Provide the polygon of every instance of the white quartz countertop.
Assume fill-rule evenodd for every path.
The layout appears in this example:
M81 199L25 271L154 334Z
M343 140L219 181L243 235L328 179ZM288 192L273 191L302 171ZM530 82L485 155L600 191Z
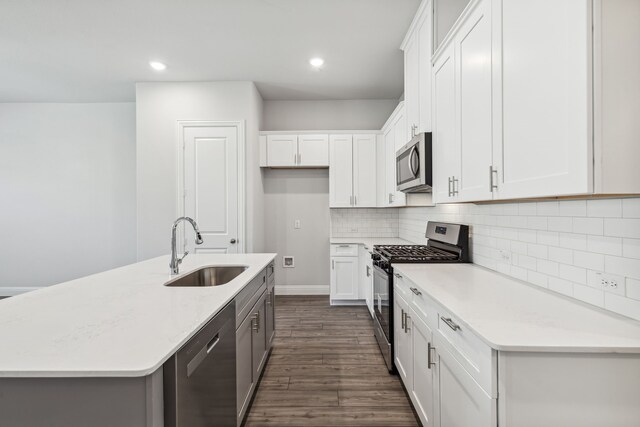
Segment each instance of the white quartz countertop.
M504 351L568 352L626 353L640 353L640 322L598 309L533 287L517 280L472 264L394 264L394 272L400 273L452 314L466 327L472 330L485 342L494 349Z
M400 238L378 237L352 237L342 238L330 237L330 244L362 244L372 249L373 245L408 245L415 244Z
M163 285L173 278L169 272L169 256L164 256L56 285L0 301L0 377L132 377L145 376L155 371L272 261L276 254L189 254L181 265L181 276L203 266L224 265L245 265L249 268L227 284L213 287L167 287Z

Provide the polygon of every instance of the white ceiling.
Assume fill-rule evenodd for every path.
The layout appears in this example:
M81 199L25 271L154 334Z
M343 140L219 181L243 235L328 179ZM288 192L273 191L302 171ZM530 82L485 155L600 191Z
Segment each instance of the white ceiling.
M264 99L389 99L401 97L403 81L403 60L399 46L419 4L418 0L67 0L0 0L0 102L88 102L133 101L135 97L134 83L142 81L193 81L254 80ZM314 56L324 57L326 63L321 71L313 71L307 61ZM152 71L147 63L151 60L166 62L168 69L161 73Z

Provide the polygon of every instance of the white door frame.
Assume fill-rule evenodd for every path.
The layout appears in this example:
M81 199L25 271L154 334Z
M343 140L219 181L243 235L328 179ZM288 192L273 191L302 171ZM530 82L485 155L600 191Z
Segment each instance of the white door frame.
M182 120L178 120L176 131L176 218L184 216L184 193L183 191L185 183L184 174L184 143L185 145L184 135L185 129L191 127L235 127L237 133L238 191L238 253L245 253L246 249L245 238L245 135L245 120L231 121L222 121ZM183 242L182 229L180 226L178 236L178 242Z

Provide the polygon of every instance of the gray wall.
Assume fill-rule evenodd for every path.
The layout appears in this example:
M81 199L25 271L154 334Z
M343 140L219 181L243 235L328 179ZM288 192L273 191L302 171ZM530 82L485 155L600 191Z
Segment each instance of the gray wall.
M140 83L136 85L137 153L138 260L142 260L169 253L170 227L176 216L176 132L178 120L245 120L246 128L246 252L264 252L264 197L262 183L262 172L259 167L258 133L262 118L262 100L253 82L198 82L194 83Z
M379 130L383 125L398 104L398 100L380 99L382 100L341 100L319 101L264 101L264 123L261 131L298 130Z
M135 262L136 230L135 187L135 110L134 103L84 104L58 104L0 103L0 190L3 200L0 216L0 243L0 295L16 293L22 288L46 286Z
M267 169L265 173L265 234L267 251L279 253L276 262L276 292L280 294L327 294L329 290L329 184L327 169L305 170L287 170ZM282 268L282 258L285 254L295 256L295 268ZM301 220L301 229L294 229L294 220Z

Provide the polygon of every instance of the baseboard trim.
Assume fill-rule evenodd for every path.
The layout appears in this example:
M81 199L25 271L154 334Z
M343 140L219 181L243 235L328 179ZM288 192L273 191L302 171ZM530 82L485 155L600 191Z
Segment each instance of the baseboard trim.
M329 295L330 289L328 285L285 285L275 284L275 294L278 295Z
M330 300L330 305L335 306L366 306L366 301L364 300L341 300L338 299L334 300Z
M9 297L19 295L23 293L30 292L35 290L42 289L42 287L1 287L0 285L0 297Z

